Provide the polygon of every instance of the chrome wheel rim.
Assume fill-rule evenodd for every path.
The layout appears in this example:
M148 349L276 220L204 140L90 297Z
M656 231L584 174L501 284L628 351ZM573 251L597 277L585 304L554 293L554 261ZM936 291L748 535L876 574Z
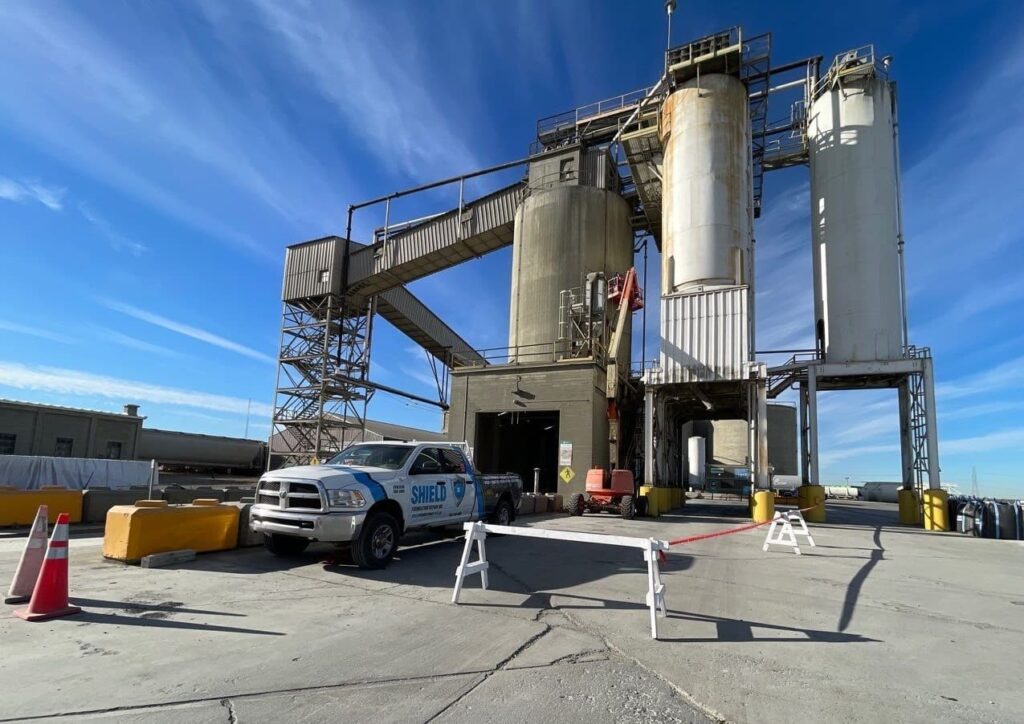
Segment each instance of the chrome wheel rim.
M502 505L499 510L498 519L498 523L502 525L508 525L511 521L511 515L510 510L507 505Z
M371 549L375 558L382 559L391 553L394 546L394 534L391 528L386 525L382 525L375 530L371 539Z

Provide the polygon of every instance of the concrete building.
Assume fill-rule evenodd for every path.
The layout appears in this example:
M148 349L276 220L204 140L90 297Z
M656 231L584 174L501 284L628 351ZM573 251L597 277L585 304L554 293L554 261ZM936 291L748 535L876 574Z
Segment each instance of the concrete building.
M0 454L135 460L143 418L138 415L138 405L124 405L124 414L5 400L0 400Z
M540 487L543 492L561 492L565 494L582 490L587 469L608 465L608 422L606 412L605 371L590 360L453 370L452 405L448 418L448 439L467 441L473 449L476 467L483 472L514 472L520 474L528 486L532 484L534 467L540 468ZM563 467L572 470L571 479L558 478Z

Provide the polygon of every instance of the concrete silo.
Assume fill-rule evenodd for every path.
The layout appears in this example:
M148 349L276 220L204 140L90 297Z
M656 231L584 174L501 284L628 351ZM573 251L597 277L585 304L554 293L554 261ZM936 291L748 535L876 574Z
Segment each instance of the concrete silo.
M563 291L585 287L587 273L599 272L607 279L625 272L632 266L633 242L629 204L615 192L598 186L581 184L577 178L561 180L544 178L542 170L531 174L531 191L516 212L512 270L509 328L510 355L524 362L552 361L558 354ZM594 321L600 326L611 315L602 298L599 318ZM628 344L625 351L628 361Z
M891 82L875 73L872 65L858 65L851 74L833 73L828 84L813 101L808 116L808 125L815 308L815 339L827 363L838 363L896 359L903 356L904 318L899 266L899 227L893 103Z

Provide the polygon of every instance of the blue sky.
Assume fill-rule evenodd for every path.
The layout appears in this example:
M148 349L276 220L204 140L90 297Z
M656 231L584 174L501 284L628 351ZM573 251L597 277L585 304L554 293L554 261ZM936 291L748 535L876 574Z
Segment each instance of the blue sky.
M267 435L280 313L281 265L286 244L343 231L346 205L400 188L524 156L539 117L651 84L659 76L664 38L663 1L615 2L499 2L284 3L260 0L225 2L83 2L0 2L0 240L4 272L0 292L0 397L115 410L126 401L140 403L150 426L234 435L253 437ZM1024 445L1024 331L1016 316L1024 297L1020 164L1024 153L1024 24L1011 2L861 3L857 12L823 12L821 3L682 3L674 23L678 41L739 23L751 34L771 30L776 62L873 43L892 56L899 87L912 342L931 347L936 358L943 477L968 488L973 465L985 493L1022 495L1018 458ZM757 225L759 348L808 346L811 324L807 169L771 173L766 180L766 212ZM895 392L827 394L822 400L822 472L825 480L897 479L899 472ZM504 250L411 285L414 292L478 348L505 345L511 251ZM432 393L427 362L401 334L381 322L374 342L374 378L422 394ZM428 407L379 394L370 410L374 417L436 429L440 414ZM357 224L358 240L375 220L368 215ZM439 193L436 210L457 202ZM423 210L412 203L397 212L412 215ZM654 272L647 296L657 298Z

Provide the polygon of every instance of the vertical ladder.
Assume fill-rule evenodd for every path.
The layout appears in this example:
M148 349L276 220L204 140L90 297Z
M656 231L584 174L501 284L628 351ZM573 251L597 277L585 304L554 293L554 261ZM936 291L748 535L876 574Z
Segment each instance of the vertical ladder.
M928 430L928 423L927 406L924 375L920 372L909 375L908 383L910 402L910 417L909 421L912 445L912 466L914 486L919 495L928 487L930 465L927 442Z

